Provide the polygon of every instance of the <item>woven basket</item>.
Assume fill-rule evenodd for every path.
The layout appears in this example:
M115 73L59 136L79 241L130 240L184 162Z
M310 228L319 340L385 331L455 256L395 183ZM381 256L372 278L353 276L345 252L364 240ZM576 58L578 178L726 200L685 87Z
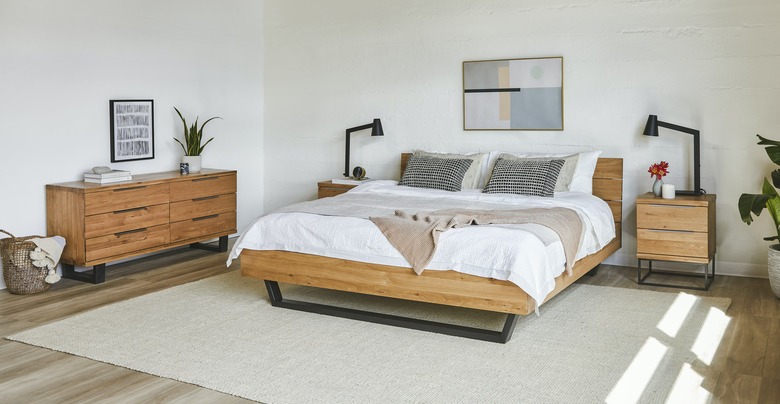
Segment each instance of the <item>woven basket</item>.
M42 292L47 290L51 285L44 281L49 271L45 268L39 268L34 266L30 257L30 252L36 248L36 244L27 240L41 236L16 237L4 230L0 230L1 233L8 234L9 238L0 239L0 255L2 255L3 277L9 292L13 294L29 294Z

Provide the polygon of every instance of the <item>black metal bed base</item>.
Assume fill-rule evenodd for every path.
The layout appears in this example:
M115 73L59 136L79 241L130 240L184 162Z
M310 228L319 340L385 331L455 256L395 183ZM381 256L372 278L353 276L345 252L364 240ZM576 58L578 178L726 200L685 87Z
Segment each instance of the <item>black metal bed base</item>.
M496 331L436 322L366 311L345 308L315 303L284 299L281 293L278 282L265 280L265 283L272 306L362 321L424 331L497 343L506 343L511 337L519 316L515 314L508 314L502 331Z
M715 258L713 257L711 261L711 273L709 272L710 264L705 264L704 274L689 273L661 270L653 270L652 265L653 260L648 260L648 272L644 275L642 275L642 263L643 259L638 259L637 276L638 284L643 285L679 288L693 290L707 291L715 278ZM673 276L699 278L704 280L703 287L697 287L684 285L647 282L646 279L653 274L669 275Z

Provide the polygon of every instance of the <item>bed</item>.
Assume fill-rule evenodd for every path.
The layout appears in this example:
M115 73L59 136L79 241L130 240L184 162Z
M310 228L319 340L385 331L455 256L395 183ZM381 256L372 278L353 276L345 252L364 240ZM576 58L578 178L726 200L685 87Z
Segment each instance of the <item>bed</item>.
M263 280L273 306L415 329L494 342L506 343L510 339L519 315L529 314L584 275L593 270L605 259L621 247L622 191L622 158L598 158L592 178L592 194L606 202L614 227L614 237L596 251L577 259L569 273L565 272L554 278L554 284L543 299L534 299L516 284L507 280L494 279L451 270L426 270L418 275L407 266L393 265L321 254L270 249L259 250L239 246L241 239L235 245L229 261L240 254L241 275ZM278 282L453 306L504 313L508 315L502 330L487 330L330 306L287 299L282 296ZM401 157L401 174L405 170L411 154L405 152Z

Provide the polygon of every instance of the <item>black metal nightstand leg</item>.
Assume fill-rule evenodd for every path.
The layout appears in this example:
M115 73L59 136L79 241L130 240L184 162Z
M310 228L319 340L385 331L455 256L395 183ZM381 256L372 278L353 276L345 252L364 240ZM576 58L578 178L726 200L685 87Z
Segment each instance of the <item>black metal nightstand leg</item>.
M705 266L703 276L699 274L670 271L661 271L657 270L653 271L652 264L653 260L648 260L648 271L643 277L642 272L642 259L638 259L637 271L638 274L637 283L641 285L667 287L671 287L694 290L708 291L715 278L716 270L716 260L714 256ZM675 284L667 284L651 282L646 281L647 278L654 274L658 274L674 276L700 278L704 280L704 284L703 287L697 287ZM711 273L710 270L710 264L711 266Z

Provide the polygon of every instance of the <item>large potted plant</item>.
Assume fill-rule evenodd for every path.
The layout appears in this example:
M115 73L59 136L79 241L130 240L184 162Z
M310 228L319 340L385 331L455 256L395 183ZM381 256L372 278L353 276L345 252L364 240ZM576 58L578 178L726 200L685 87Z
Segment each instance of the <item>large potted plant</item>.
M188 127L187 122L178 109L174 107L183 124L184 132L183 136L184 142L174 137L174 140L180 144L184 151L184 155L182 159L182 163L189 163L189 172L200 172L202 165L201 158L201 154L206 145L214 139L213 137L209 139L203 144L202 137L203 130L207 123L215 119L223 119L219 117L213 117L207 120L198 129L198 116L192 125Z
M758 216L766 208L774 223L775 234L763 240L780 242L780 194L776 191L780 186L780 169L775 169L771 174L771 182L765 177L760 194L742 194L739 199L738 206L741 217L746 224L750 225L753 220L752 214ZM768 270L770 285L775 295L780 299L780 244L771 244L768 251ZM758 145L765 145L766 152L772 162L780 166L780 142L767 139L757 135L759 139Z

